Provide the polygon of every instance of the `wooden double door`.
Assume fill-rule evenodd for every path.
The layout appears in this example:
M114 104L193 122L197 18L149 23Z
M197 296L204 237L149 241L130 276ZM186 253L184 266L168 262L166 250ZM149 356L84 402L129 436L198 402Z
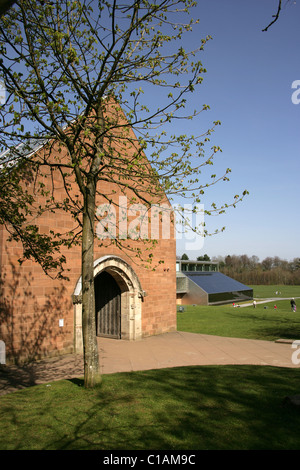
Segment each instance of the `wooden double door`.
M108 272L104 271L97 275L94 281L95 285L96 322L96 332L97 336L102 336L120 339L121 337L121 290L115 280Z

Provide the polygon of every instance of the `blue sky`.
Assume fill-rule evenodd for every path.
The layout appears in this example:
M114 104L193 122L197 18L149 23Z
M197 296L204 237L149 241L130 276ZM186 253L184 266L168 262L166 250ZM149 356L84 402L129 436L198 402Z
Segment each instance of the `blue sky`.
M300 104L292 104L292 83L300 78L300 64L299 60L300 44L299 26L300 14L300 1L284 1L280 19L266 32L262 32L277 11L278 0L200 0L192 15L201 20L189 38L191 46L209 33L214 39L206 44L202 59L203 65L207 70L203 83L193 98L193 105L209 104L210 110L203 120L196 120L193 126L203 126L205 130L206 120L220 120L222 124L217 127L211 142L221 147L222 151L215 166L216 172L220 173L229 166L232 170L229 182L216 185L208 196L209 200L229 202L234 194L241 194L245 188L250 194L234 209L229 209L225 215L204 219L209 232L226 225L225 232L204 239L203 246L196 250L188 251L184 240L177 242L177 254L187 253L190 259L206 253L210 256L225 256L229 254L257 256L262 260L269 255L289 260L300 256L299 240L300 226L299 208L300 196L299 182L300 170Z
M278 0L198 0L197 6L192 9L191 16L200 20L182 44L185 49L194 49L200 46L202 38L211 35L213 39L207 43L201 57L202 62L207 71L202 84L191 97L191 112L196 108L201 109L204 103L210 105L210 110L193 121L188 121L188 132L196 135L206 131L213 121L220 120L222 124L218 126L211 140L211 145L219 145L223 151L217 158L213 170L218 175L222 175L228 167L232 170L229 182L219 184L213 187L202 201L208 210L212 201L220 204L231 202L235 194L241 194L246 189L250 194L234 209L228 209L225 215L205 218L206 227L209 233L226 226L225 232L200 240L196 250L188 250L185 238L177 241L177 255L187 253L191 259L206 253L211 257L238 254L256 255L262 260L270 255L289 260L300 256L298 245L300 226L299 208L300 196L298 185L300 170L300 104L292 103L292 83L300 78L300 64L299 60L300 44L299 26L300 14L300 0L282 0L283 7L279 20L266 32L262 32L277 11ZM204 171L202 176L204 184L211 179ZM153 99L155 106L159 100L159 94ZM176 128L177 133L184 133L181 128Z

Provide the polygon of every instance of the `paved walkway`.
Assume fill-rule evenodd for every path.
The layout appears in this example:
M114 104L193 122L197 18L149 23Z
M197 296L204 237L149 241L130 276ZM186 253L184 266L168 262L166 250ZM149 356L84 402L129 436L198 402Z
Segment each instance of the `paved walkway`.
M276 304L277 301L286 300L291 300L291 298L273 297L274 298L262 299L264 300L253 299L256 300L256 305L261 304L274 302ZM251 306L253 305L253 301L252 301L248 303L242 303L239 305L237 306L242 307L246 307ZM299 297L295 297L295 299L299 299Z
M292 362L292 354L296 352L291 343L285 342L276 342L222 337L182 332L175 332L146 338L140 341L133 342L103 338L99 338L101 373L106 374L111 373L194 365L217 365L236 364L265 365L281 367L300 368ZM83 360L81 355L69 355L59 358L54 358L20 367L1 366L0 371L0 395L26 387L62 379L67 379L83 376Z

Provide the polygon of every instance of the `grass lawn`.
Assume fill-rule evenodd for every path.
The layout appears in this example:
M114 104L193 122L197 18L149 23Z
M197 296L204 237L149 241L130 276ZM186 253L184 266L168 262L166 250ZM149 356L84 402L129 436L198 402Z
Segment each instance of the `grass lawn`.
M284 449L289 450L300 449L300 409L284 404L284 396L300 394L300 370L265 366L235 366L196 366L104 375L102 385L92 390L84 390L82 379L60 381L36 386L0 397L0 450L179 450L259 449L270 450ZM278 308L274 311L274 302L253 307L234 308L230 305L213 307L188 307L184 313L178 313L178 330L225 336L271 340L278 338L300 338L300 300L297 314L291 312L289 301L275 301ZM277 288L256 288L260 298L273 296ZM284 294L280 295L297 297L295 291Z
M252 305L245 307L238 307L234 308L232 304L216 306L185 306L185 311L177 314L177 330L184 331L221 336L246 338L251 339L271 340L282 339L300 339L300 300L295 299L298 304L298 312L292 313L290 306L290 300L278 300L267 303L260 304L254 309ZM281 296L290 298L300 296L300 286L253 286L254 292L254 296L259 300L265 298L276 297L275 291L282 292L276 296L280 298ZM274 309L275 304L277 308Z
M299 370L252 366L195 366L160 370L104 375L102 386L90 391L84 390L82 380L61 381L46 385L39 385L0 397L0 449L5 450L119 450L173 450L234 449L300 449L300 411L282 403L284 397L300 391Z
M259 285L255 285L249 287L253 288L254 297L258 299L261 298L270 298L283 297L285 298L300 297L300 286L296 286L274 285L269 286ZM299 307L300 305L300 298L299 300Z

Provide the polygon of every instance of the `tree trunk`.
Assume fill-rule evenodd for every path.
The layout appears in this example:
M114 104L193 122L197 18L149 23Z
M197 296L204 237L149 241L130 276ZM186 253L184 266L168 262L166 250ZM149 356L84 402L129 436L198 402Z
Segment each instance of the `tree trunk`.
M95 209L95 195L96 193L94 181L87 183L84 201L83 224L82 247L82 324L83 338L84 360L84 386L88 389L93 387L101 382L101 376L99 366L99 359L96 332L95 303L94 280L94 231Z

